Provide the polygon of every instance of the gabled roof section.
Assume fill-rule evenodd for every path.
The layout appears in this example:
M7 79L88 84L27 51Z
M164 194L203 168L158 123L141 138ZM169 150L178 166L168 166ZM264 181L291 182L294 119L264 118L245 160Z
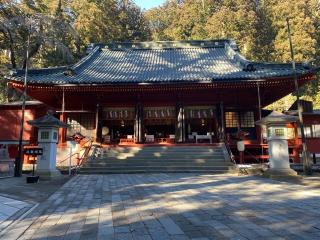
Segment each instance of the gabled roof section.
M102 45L93 46L91 52L85 57L74 65L54 68L40 69L33 69L28 72L28 82L34 84L50 84L54 85L83 84L99 84L103 85L112 84L141 84L164 83L207 83L223 81L241 81L282 77L288 77L293 75L291 64L260 63L248 61L239 52L237 45L231 40L209 40L207 41L185 41L126 43L114 43L102 46ZM297 73L301 75L314 72L309 66L301 64L297 64ZM17 81L23 81L24 70L16 70L7 78Z
M272 111L269 115L256 122L257 125L263 125L276 124L280 124L296 122L298 121L298 117L284 114L276 111Z
M300 99L301 106L302 108L302 112L305 113L312 113L313 111L313 103L312 101L308 101L306 100ZM290 107L288 110L289 111L297 111L298 109L298 101L296 100Z
M48 114L37 119L33 120L31 120L27 121L27 123L33 126L40 127L50 127L63 128L67 128L69 125L61 121L53 116L52 114L48 113Z

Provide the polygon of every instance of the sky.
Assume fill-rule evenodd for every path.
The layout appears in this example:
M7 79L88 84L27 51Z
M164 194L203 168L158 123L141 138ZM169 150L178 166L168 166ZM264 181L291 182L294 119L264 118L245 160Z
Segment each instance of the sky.
M149 9L153 7L156 7L161 5L166 1L164 0L133 0L137 3L136 4L142 8Z

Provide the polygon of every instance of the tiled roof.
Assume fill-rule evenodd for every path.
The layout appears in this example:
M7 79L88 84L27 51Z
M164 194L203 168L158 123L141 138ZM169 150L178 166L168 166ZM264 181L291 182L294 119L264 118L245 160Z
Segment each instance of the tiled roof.
M237 81L284 77L292 75L292 69L291 64L258 63L246 60L238 51L238 49L234 42L229 40L213 40L209 41L158 42L132 43L115 43L103 46L99 46L93 47L92 51L84 58L74 66L32 70L30 70L28 76L28 82L36 84L53 84L57 85L70 84L114 84L118 83L122 84L129 83L173 83L182 82L186 83L197 82ZM13 72L10 77L12 80L23 81L24 70L18 70ZM297 64L297 70L298 74L305 74L313 70L301 64Z
M48 113L48 114L37 119L33 120L31 120L27 121L27 123L33 126L40 127L52 127L67 128L68 126L69 125L65 123L54 117L52 114Z

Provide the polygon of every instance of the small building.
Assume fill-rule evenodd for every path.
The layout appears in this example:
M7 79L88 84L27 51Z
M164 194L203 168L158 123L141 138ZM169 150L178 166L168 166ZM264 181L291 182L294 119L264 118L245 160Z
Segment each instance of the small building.
M88 55L72 66L30 70L28 76L28 95L55 109L61 120L69 124L68 130L63 132L62 142L66 141L67 137L77 132L106 144L167 144L190 143L195 144L220 142L232 138L239 128L249 133L246 145L260 149L263 144L261 128L255 126L255 122L265 115L262 108L294 91L293 73L291 64L256 62L249 61L241 55L235 42L228 40L202 41L144 42L138 43L113 43L102 46L97 44ZM305 64L297 64L298 81L300 86L315 79L315 69ZM23 89L24 70L16 70L8 77L11 87L19 90Z
M0 104L0 146L4 146L8 147L9 153L10 158L14 159L17 155L18 147L18 141L20 133L21 115L22 112L21 109L22 102L20 101L13 102ZM25 116L23 137L22 139L24 144L32 144L36 142L37 136L37 131L29 125L27 123L28 120L32 120L39 117L46 113L47 109L47 106L41 102L37 101L26 101L26 107Z
M304 128L307 146L308 151L311 155L312 153L313 163L316 163L320 156L320 110L315 110L314 111L312 102L310 101L301 100L302 104L302 113L304 124ZM297 107L297 102L295 102L289 109L286 113L287 114L291 115L298 116ZM296 129L296 138L297 145L301 146L301 132L299 126L295 125Z

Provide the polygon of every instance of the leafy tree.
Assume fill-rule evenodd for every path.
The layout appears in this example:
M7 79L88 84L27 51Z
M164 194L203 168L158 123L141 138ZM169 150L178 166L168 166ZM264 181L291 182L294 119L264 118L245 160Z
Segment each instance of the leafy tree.
M315 22L316 20L313 13L314 6L312 1L308 0L297 0L293 2L289 0L277 1L274 0L269 2L268 7L272 17L272 23L277 33L274 40L274 48L275 46L274 59L277 61L290 61L291 59L288 41L287 23L285 18L289 18L291 27L292 41L294 45L295 55L295 61L307 61L313 59L315 56L317 44Z
M287 23L286 18L289 19L293 44L295 55L294 57L297 62L307 62L316 58L318 49L319 51L319 28L317 27L319 24L319 4L317 1L309 0L298 0L293 2L288 0L282 1L271 0L265 5L272 19L272 24L276 34L274 40L274 51L272 55L272 60L280 62L290 62L291 58L288 39ZM314 101L319 93L318 80L311 83L307 84L300 90L303 95L302 98ZM319 108L320 105L315 105L315 108Z
M79 42L76 32L72 28L66 14L64 13L62 0L58 0L54 11L45 4L45 0L27 0L19 1L1 0L0 4L0 54L0 61L9 68L25 68L27 60L26 53L28 38L30 38L29 57L31 67L36 67L51 66L69 63L75 60L73 51L75 44ZM0 69L1 87L6 86L3 76L5 73L3 69Z
M88 1L86 0L73 0L70 4L74 20L73 23L75 28L79 34L85 46L89 43L107 43L113 41L122 41L145 40L148 35L148 32L142 11L130 0L103 0L105 1L97 0Z
M274 48L274 40L276 32L272 25L272 21L271 16L266 7L261 1L255 10L256 20L253 26L255 30L252 35L252 45L251 54L251 58L255 60L262 61L270 62L274 61L273 57L275 49Z
M98 1L77 0L73 0L70 5L72 11L73 19L73 25L76 30L79 34L82 41L85 45L89 43L105 43L109 42L118 37L120 33L120 29L117 25L116 17L117 11L116 1L112 0Z
M218 10L214 12L208 20L206 26L207 33L209 38L230 38L236 40L243 53L248 57L253 58L253 51L257 46L254 45L257 34L257 30L255 27L257 24L258 15L257 17L257 6L255 0L248 0L250 1L242 0L232 1L226 0L228 1L223 1L221 6Z
M182 4L175 4L176 8L171 23L166 31L166 35L167 35L172 39L179 40L198 39L202 39L207 36L205 28L204 28L207 17L207 12L204 8L200 1L185 0Z
M63 61L48 61L47 64L56 65L62 63L70 63L73 59L71 40L78 41L77 34L73 30L68 21L64 18L62 13L53 15L50 15L50 11L44 3L43 1L39 0L25 0L14 4L10 1L4 0L0 13L3 44L2 49L10 51L11 68L25 67L26 63L26 44L29 35L30 37L29 58L34 60L30 63L34 66L43 66L43 55L48 55L52 56L53 53L59 53Z
M18 24L21 20L21 14L18 8L14 3L9 0L1 0L0 3L0 45L1 49L3 49L10 52L9 56L12 67L14 68L17 66L16 59L16 54L14 49L16 48L16 41L15 30L17 29L18 25ZM2 56L3 59L6 56Z
M117 15L119 23L120 29L120 34L118 38L121 41L141 41L146 40L146 39L149 34L146 22L143 14L141 10L133 1L125 0L120 0L118 4L118 9L119 13Z
M172 36L168 35L168 31L169 27L174 20L176 16L177 4L175 1L168 1L163 4L165 5L155 8L153 8L145 12L144 15L149 28L150 34L150 40L156 41L169 40L175 40Z

